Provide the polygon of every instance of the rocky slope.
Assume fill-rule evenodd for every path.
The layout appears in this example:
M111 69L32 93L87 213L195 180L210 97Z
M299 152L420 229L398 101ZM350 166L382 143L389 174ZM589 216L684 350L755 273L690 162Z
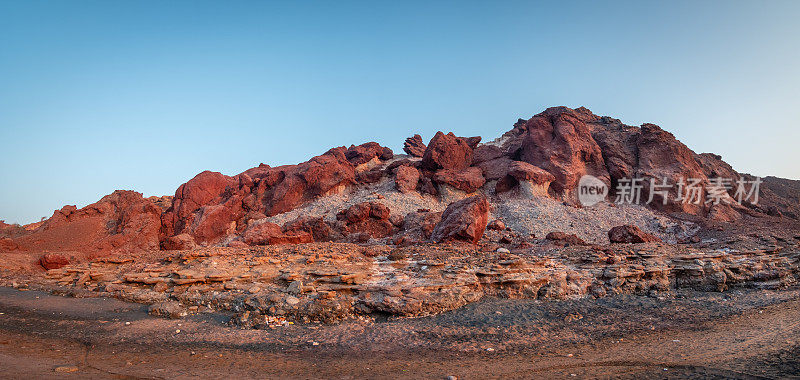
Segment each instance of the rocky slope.
M757 204L734 202L735 185L720 194L723 202L682 203L675 186L655 196L651 203L630 205L607 202L582 208L575 193L582 176L590 174L610 188L609 200L615 199L617 186L629 178L642 178L642 194L649 194L651 181L696 179L703 199L717 177L753 180L751 175L738 173L716 154L697 154L656 125L628 126L613 118L597 116L584 108L553 107L527 120L520 119L509 132L490 142L439 131L426 145L418 134L405 140L403 156L374 142L332 149L301 164L273 167L263 164L233 176L204 171L179 187L173 196L145 198L133 191L117 191L82 209L67 205L43 222L23 227L0 223L0 269L29 273L43 267L57 284L85 287L126 297L125 283L159 290L147 302L174 299L190 288L197 291L182 302L201 306L205 292L227 291L223 297L234 297L231 310L241 309L240 291L283 300L287 294L319 311L335 299L343 318L382 312L399 315L417 315L446 310L487 295L538 297L549 294L586 296L604 293L666 291L684 283L720 290L731 284L794 283L797 270L796 242L800 212L800 181L765 177ZM755 225L782 239L779 251L768 241L755 248L727 236L721 251L703 251L690 260L686 248L721 243L716 237L701 238L719 230L747 234ZM223 246L232 253L199 272L186 264ZM630 244L650 246L648 256L636 256L623 247ZM106 272L104 257L114 257L114 265L132 260L132 264ZM269 256L255 246L282 245ZM631 261L639 264L614 270L616 263ZM620 278L620 271L636 273L633 279ZM270 308L250 309L266 316ZM296 315L300 320L314 313L303 311ZM421 259L405 259L418 253Z
M621 178L643 177L643 194L649 193L650 180L698 178L705 194L711 177L725 177L733 180L744 177L714 154L696 154L669 133L650 123L637 127L624 125L617 119L597 116L584 108L553 107L527 120L518 120L513 129L492 142L481 144L481 137L465 138L438 132L426 146L419 135L407 139L404 150L410 155L396 157L391 150L373 142L356 146L336 148L301 164L272 167L263 164L234 176L205 171L178 188L172 198L143 199L138 193L118 191L83 209L66 206L34 230L7 232L2 248L29 251L92 251L101 252L162 249L187 249L196 246L230 245L235 246L322 241L366 241L378 238L382 243L396 244L395 240L420 242L430 240L429 232L410 240L405 222L416 209L393 209L393 203L382 201L391 195L397 203L415 204L434 213L423 220L432 225L440 223L439 214L451 203L476 194L486 197L491 205L478 213L446 218L438 230L454 230L459 239L478 243L483 229L468 225L462 219L482 218L516 200L551 199L578 207L575 191L582 175L591 174L610 186L612 198ZM658 194L648 206L687 220L733 222L745 215L769 214L797 218L800 201L798 182L770 177L763 183L759 205L685 203L677 200L674 186L666 200ZM335 216L348 211L343 208L314 213L315 217L284 220L279 225L265 224L272 218L301 209L318 200L338 196L346 198L367 188L379 195L374 201L389 206L375 214L351 211L345 218ZM394 188L376 186L391 181Z

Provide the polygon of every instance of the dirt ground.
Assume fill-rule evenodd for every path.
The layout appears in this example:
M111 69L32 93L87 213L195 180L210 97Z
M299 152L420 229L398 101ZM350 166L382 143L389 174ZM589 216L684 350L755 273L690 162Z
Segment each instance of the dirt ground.
M775 378L800 377L800 289L774 290L736 290L723 293L680 291L673 297L618 296L591 300L548 301L487 299L441 315L371 324L353 322L334 325L295 325L269 330L243 330L227 326L228 314L206 313L179 320L155 318L146 314L146 306L101 298L64 298L41 292L0 288L0 372L3 378L373 378L558 378L562 377L639 378Z

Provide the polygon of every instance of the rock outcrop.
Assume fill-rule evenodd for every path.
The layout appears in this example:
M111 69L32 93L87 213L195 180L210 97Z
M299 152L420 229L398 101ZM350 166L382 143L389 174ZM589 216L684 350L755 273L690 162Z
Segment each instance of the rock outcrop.
M420 178L420 174L418 170L412 166L405 165L397 167L395 175L395 183L397 190L403 193L407 193L415 191L419 182Z
M437 132L430 142L426 149L422 159L422 165L425 170L436 171L440 169L449 169L459 171L465 169L471 165L472 161L473 150L465 139L457 137L452 133L445 134L442 132Z
M624 225L620 226L617 226L608 231L609 242L614 243L637 243L658 242L662 242L659 238L643 231L636 226L632 225Z
M161 227L161 210L149 200L143 198L141 193L118 190L95 203L80 209L74 206L66 206L56 212L39 227L30 233L14 240L21 250L32 251L78 251L87 254L98 252L127 252L159 250L159 231Z
M285 233L279 225L268 222L262 222L253 225L244 232L243 239L246 244L253 245L293 244L313 242L313 238L312 234L306 231L292 231Z
M391 150L373 142L356 146L335 148L302 164L273 167L263 164L232 177L210 172L202 173L180 187L174 196L172 206L163 214L163 239L183 233L191 235L197 243L205 245L218 243L229 236L243 233L249 221L286 212L318 197L340 192L346 188L357 184L357 173L365 173L382 162L394 158Z
M337 215L337 219L344 223L344 233L348 235L351 234L363 234L372 238L381 238L391 235L395 227L390 221L390 211L388 207L380 203L374 202L364 202L351 206L344 210L340 211Z
M476 244L482 237L488 222L488 211L489 205L485 196L481 195L476 195L451 204L446 208L442 215L441 221L436 225L431 234L431 240L435 242L444 242L457 240L470 242Z
M46 254L41 256L38 262L43 268L47 270L58 269L70 264L69 259L61 255L57 254Z
M404 143L403 151L409 155L415 157L423 157L425 151L427 147L419 134L415 134L415 135L411 137L406 139Z

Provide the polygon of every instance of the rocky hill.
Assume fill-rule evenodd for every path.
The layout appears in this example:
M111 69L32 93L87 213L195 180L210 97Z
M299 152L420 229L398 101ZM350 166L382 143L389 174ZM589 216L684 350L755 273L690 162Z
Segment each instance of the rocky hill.
M520 119L512 129L493 141L482 143L482 137L462 137L440 131L426 144L418 134L406 140L402 156L374 142L332 149L301 164L273 167L263 164L233 176L205 170L178 188L173 197L145 198L133 191L117 191L86 207L66 206L42 223L25 228L3 224L0 250L36 253L56 252L78 261L115 252L191 249L200 246L225 246L236 247L333 241L401 246L458 241L484 245L517 247L553 232L574 235L581 242L606 244L611 227L630 224L667 242L685 241L704 226L716 223L735 223L745 218L779 217L796 220L800 214L800 181L768 177L761 183L759 202L736 202L736 180L756 178L736 171L716 154L697 154L657 125L628 126L613 118L597 116L585 108L551 107L527 120ZM629 178L641 178L642 194L656 193L650 203L616 205L608 201L589 208L582 207L576 193L581 178L586 174L596 177L610 188L609 200L616 198L618 186ZM731 182L721 202L682 202L674 185L665 192L650 188L656 183L696 179L703 198L710 193L715 178L728 178Z

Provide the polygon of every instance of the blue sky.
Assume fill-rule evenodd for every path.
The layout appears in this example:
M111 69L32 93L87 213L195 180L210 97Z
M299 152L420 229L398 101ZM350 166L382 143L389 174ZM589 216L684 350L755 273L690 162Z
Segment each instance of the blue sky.
M800 127L800 1L543 2L401 2L89 1L0 1L0 220L23 223L35 221L65 204L87 205L116 189L132 189L148 195L170 195L181 184L206 168L233 175L262 162L274 165L301 162L332 147L376 141L399 152L405 137L418 132L427 140L438 130L491 139L511 128L517 118L527 118L552 105L586 106L597 114L614 116L629 124L655 123L670 131L696 152L716 152L740 171L799 179Z

